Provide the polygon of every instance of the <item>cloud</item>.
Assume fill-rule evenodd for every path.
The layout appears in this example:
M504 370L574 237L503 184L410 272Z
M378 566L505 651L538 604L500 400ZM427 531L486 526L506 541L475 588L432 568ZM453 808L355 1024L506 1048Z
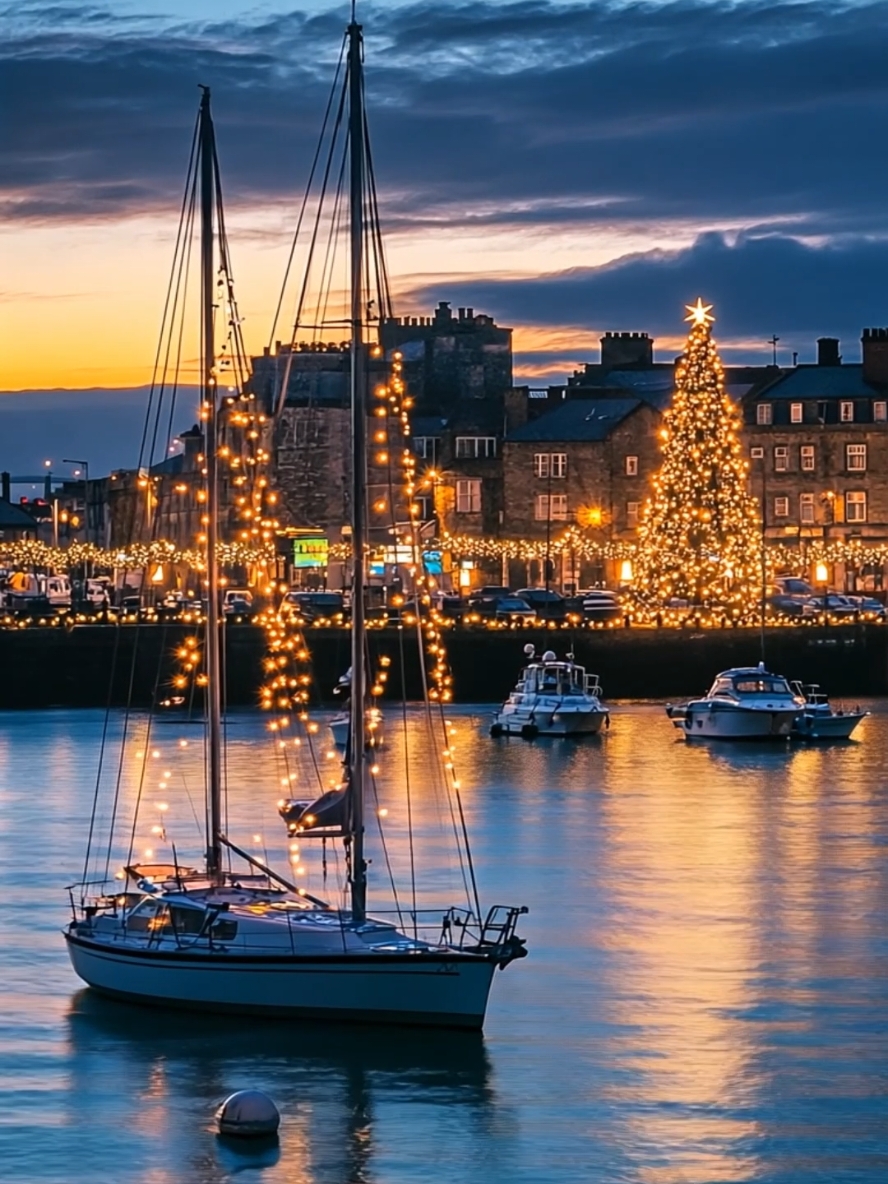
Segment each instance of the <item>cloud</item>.
M616 224L656 225L662 235L676 221L698 220L716 227L760 223L775 229L802 221L810 234L873 232L881 226L881 194L888 180L888 167L879 146L888 108L888 4L690 0L670 4L517 2L378 5L364 13L368 39L368 88L386 224L398 230L493 224L523 232L571 223L595 229ZM294 201L308 167L345 14L298 12L239 22L187 23L117 16L94 6L58 5L66 19L19 15L13 37L0 47L4 105L15 117L3 122L0 163L2 210L9 219L122 215L173 202L181 184L199 82L213 84L229 201Z
M579 331L636 330L674 339L683 335L684 306L700 296L715 305L717 337L728 345L728 356L750 356L757 338L764 354L767 334L778 334L785 361L792 350L811 361L817 336L838 336L845 342L847 358L857 357L861 329L887 317L884 277L888 271L888 242L849 237L815 247L789 237L740 235L732 242L720 234L702 234L690 248L672 252L660 250L624 257L602 267L573 269L540 277L488 279L472 278L447 284L454 303L491 311L500 323L555 327L574 326ZM531 371L549 368L577 352L565 352L563 331L552 348L519 353L518 361ZM410 301L418 308L426 307L440 291L440 284L410 292Z

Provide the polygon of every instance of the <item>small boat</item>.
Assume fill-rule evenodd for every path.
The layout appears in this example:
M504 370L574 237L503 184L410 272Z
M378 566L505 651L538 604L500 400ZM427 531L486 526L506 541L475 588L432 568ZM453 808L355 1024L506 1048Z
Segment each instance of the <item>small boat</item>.
M791 735L796 720L804 710L804 698L793 691L786 679L769 673L762 662L756 668L733 668L718 674L707 694L682 706L667 704L667 715L688 739L786 739Z
M793 681L792 687L796 694L805 700L803 711L795 721L792 734L794 738L809 740L838 740L850 738L860 721L871 713L858 707L853 709L833 708L827 694L816 684L804 684L799 681Z
M351 716L350 699L352 676L352 668L350 668L340 677L333 691L334 695L343 696L342 709L327 722L335 746L344 751L347 747L350 730L350 720ZM382 748L382 713L379 708L372 706L366 710L367 743L370 748Z
M519 735L528 740L540 736L569 736L598 734L603 726L609 726L609 713L601 704L601 689L598 676L590 674L568 654L565 660L558 660L554 651L545 651L540 659L536 661L534 645L530 644L523 649L528 661L516 686L495 717L490 729L491 736Z

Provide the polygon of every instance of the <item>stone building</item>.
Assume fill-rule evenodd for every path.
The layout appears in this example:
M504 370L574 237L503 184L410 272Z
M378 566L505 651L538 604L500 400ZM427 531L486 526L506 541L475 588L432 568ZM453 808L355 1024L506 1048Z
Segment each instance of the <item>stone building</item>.
M806 542L813 539L836 542L858 540L863 543L888 544L888 329L865 329L862 336L862 360L858 363L843 363L836 338L819 339L817 365L801 365L752 390L743 401L744 435L751 467L751 488L761 502L767 538L798 545L803 568ZM882 566L858 571L840 563L829 575L834 585L849 590L881 590L885 584Z
M402 354L405 379L419 415L452 415L458 406L469 401L501 401L512 384L512 329L497 326L492 316L476 314L473 308L459 308L454 316L448 301L441 301L431 317L390 318L382 321L379 338L387 356L396 350Z

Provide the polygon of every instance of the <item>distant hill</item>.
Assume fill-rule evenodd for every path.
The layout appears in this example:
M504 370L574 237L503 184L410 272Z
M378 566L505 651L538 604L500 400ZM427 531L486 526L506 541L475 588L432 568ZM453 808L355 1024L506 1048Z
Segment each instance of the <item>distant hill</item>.
M136 467L148 401L148 388L125 389L45 390L0 393L0 469L19 475L43 473L45 460L52 460L53 475L61 476L70 473L71 467L61 463L65 457L88 461L90 477L104 476L114 469ZM178 392L173 420L174 432L182 431L197 420L198 389L183 388ZM169 405L165 402L160 450L153 459L162 459Z

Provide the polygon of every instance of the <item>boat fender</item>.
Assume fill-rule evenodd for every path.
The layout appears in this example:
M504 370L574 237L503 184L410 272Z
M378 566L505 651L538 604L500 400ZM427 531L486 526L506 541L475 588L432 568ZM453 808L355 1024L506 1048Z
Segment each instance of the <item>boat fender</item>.
M521 733L522 738L529 740L533 740L538 736L539 732L537 725L529 723L522 726Z
M610 718L609 713L605 713L604 724L606 730L609 730L610 726Z
M254 1138L273 1135L277 1133L280 1123L280 1114L275 1104L266 1094L256 1090L242 1090L234 1093L224 1100L217 1110L215 1115L220 1134Z
M501 724L496 722L491 725L489 732L490 736L495 738L503 735L503 728Z
M145 879L137 881L137 888L147 894L154 894L159 890L157 885L156 885Z

